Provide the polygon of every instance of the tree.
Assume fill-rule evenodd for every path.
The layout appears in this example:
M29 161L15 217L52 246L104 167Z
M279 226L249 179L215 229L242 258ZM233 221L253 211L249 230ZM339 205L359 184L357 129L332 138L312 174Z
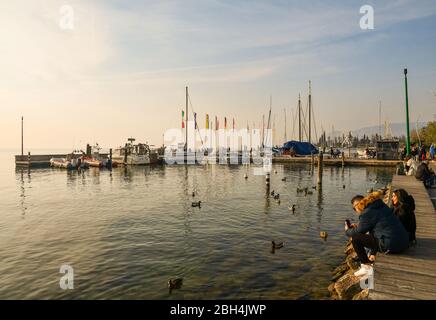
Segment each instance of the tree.
M424 127L419 130L420 137L422 142L428 145L431 145L432 143L436 143L436 121L431 121L433 122L430 122Z

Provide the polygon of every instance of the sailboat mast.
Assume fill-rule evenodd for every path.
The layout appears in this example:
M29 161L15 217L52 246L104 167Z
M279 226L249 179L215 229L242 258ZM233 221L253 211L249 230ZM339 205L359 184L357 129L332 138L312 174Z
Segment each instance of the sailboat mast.
M302 142L302 136L301 119L301 97L299 93L298 106L298 114L299 130L299 142Z
M379 101L379 139L381 139L381 101Z
M284 108L284 113L285 117L284 119L285 123L284 132L284 142L287 142L287 129L286 131L287 127L286 114L286 108Z
M309 79L309 129L308 138L308 142L311 143L311 109L312 105L311 89L311 82Z
M188 88L186 85L186 127L185 125L186 130L185 131L186 135L185 140L186 150L188 150L188 114L189 116L188 107Z

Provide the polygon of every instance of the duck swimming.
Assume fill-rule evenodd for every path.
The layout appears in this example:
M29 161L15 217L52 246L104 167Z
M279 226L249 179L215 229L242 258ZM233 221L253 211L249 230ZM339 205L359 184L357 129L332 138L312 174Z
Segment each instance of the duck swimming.
M197 207L201 208L201 201L197 201L199 202L192 202L192 207Z
M276 243L275 241L272 241L272 249L279 249L283 248L284 244L283 242Z
M271 192L271 196L274 196L275 195L275 191L274 190Z
M281 179L281 181L286 182L286 179L288 178L285 177Z
M296 209L296 205L295 204L290 207L288 207L289 211L292 211L294 213Z
M274 199L277 200L281 199L280 198L280 194L276 194L275 196L274 194Z
M172 279L168 280L168 287L170 290L175 289L180 289L183 283L183 278L174 278L176 279Z
M324 239L327 239L328 235L328 233L324 231L321 231L320 233L320 237Z

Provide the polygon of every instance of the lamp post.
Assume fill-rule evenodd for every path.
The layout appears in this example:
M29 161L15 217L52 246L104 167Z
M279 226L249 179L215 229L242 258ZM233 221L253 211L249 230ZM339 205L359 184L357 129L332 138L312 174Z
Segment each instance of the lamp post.
M405 83L405 90L406 108L406 131L407 129L406 135L407 139L406 143L406 147L407 155L410 155L410 139L409 120L409 114L408 95L408 88L407 73L407 69L404 69Z

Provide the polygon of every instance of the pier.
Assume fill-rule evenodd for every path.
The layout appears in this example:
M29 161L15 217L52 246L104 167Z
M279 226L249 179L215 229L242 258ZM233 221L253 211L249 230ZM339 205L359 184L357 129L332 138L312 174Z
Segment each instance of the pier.
M386 160L368 159L346 158L329 158L323 157L323 165L326 166L385 166L395 167L403 161L399 160ZM304 163L311 164L312 160L311 157L300 157L282 156L273 157L273 163ZM318 163L315 161L315 165Z
M416 246L411 247L404 254L378 254L374 269L374 290L370 291L369 298L373 300L399 300L436 299L436 211L422 182L418 181L413 177L396 175L393 179L392 184L393 188L403 188L414 197L416 206L415 212L416 218L417 228L416 232L417 242Z
M38 167L38 168L49 167L50 165L50 159L55 158L66 158L69 156L66 154L55 154L35 155L31 155L30 153L27 155L16 155L15 157L15 161L16 167L29 167L33 168ZM107 157L107 154L99 154L103 157Z

